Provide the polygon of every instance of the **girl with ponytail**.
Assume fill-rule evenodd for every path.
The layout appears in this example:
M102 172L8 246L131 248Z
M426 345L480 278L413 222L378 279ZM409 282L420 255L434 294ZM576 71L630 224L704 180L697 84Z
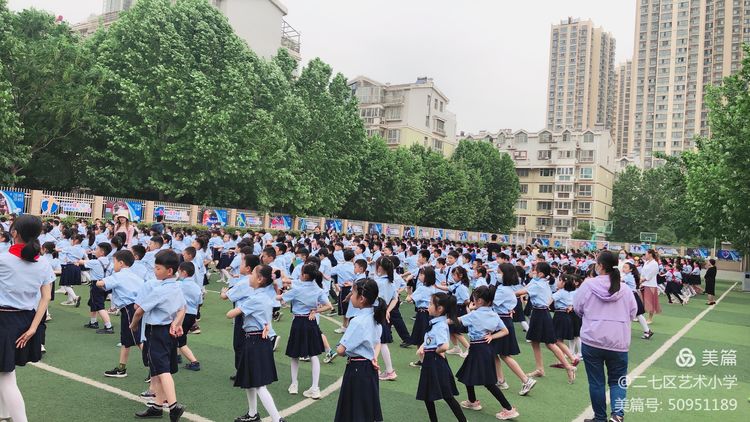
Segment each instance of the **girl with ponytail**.
M470 297L469 288L470 282L467 270L463 267L454 267L449 277L449 281L448 292L456 298L457 307L456 312L458 317L466 315ZM451 340L453 347L445 353L459 355L465 358L466 354L461 348L458 343L462 345L467 351L470 343L463 337L462 333L466 332L465 327L461 327L456 324L450 326Z
M37 261L41 249L38 239L41 233L42 224L40 218L29 215L20 215L12 224L9 231L14 243L7 252L0 254L0 395L11 420L19 422L27 421L23 397L17 385L15 366L24 366L29 362L38 362L42 355L42 340L45 328L44 321L51 295L51 283L55 277L48 263Z

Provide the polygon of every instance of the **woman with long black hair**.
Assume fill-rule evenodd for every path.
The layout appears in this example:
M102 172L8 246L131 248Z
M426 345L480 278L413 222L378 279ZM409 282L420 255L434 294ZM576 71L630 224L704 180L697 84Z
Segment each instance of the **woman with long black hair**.
M39 361L42 355L42 342L44 327L44 320L51 295L51 283L56 277L47 263L38 261L41 248L38 241L42 226L40 218L29 215L22 215L16 219L9 230L14 243L7 253L0 254L0 403L8 415L13 422L27 422L24 400L16 382L15 367Z

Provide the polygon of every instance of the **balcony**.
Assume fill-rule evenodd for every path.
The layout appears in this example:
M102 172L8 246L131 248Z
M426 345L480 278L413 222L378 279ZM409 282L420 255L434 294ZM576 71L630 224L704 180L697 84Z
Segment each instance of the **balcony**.
M284 20L282 20L282 32L281 43L282 47L286 48L295 59L301 60L301 40L300 33L296 30Z

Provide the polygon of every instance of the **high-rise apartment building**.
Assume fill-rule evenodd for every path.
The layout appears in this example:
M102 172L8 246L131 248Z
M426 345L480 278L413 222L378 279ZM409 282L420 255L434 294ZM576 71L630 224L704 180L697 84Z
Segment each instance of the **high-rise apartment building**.
M602 228L609 224L609 215L612 205L612 191L616 168L615 144L609 131L599 127L593 130L577 131L549 131L531 132L524 130L512 131L506 128L496 133L482 132L472 135L464 135L462 139L491 142L502 152L509 154L514 161L520 184L521 195L516 206L517 223L512 233L526 238L569 239L577 228L586 224Z
M578 19L567 18L558 25L552 25L550 44L547 114L546 126L548 130L560 131L565 129L576 130L593 129L596 125L611 129L614 110L615 71L614 67L615 53L615 41L611 34L599 27L595 27L591 20L582 21Z
M390 147L409 146L417 144L440 152L446 156L450 156L456 148L456 115L447 109L449 99L437 87L431 78L421 77L413 83L392 85L388 83L384 84L360 75L348 82L359 103L360 111L368 136L380 135Z
M628 136L630 119L631 76L632 60L619 64L616 70L615 99L615 109L612 129L613 137L616 143L616 151L617 157L627 156L628 146Z
M128 9L133 5L134 0L104 0L102 14L110 13L115 12L120 12Z
M653 156L658 152L668 155L676 155L695 146L695 136L708 134L707 110L704 101L707 85L719 84L724 77L739 70L742 57L741 43L750 41L750 0L637 0L634 54L632 64L629 132L623 143L627 157L639 159L647 169L660 162Z

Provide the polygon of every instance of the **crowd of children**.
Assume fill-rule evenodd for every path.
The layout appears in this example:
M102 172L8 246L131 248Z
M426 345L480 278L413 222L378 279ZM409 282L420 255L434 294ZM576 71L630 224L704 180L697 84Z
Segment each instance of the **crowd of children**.
M125 213L119 213L113 222L80 222L70 228L55 218L40 224L39 233L30 232L39 242L40 281L51 293L66 296L61 305L80 307L82 299L71 286L88 284L89 321L83 326L100 335L120 333L120 353L117 367L103 372L104 377L126 378L129 353L136 346L148 371L149 390L141 394L150 400L138 418L160 417L167 410L172 421L179 420L186 408L178 402L173 377L183 359L187 370L199 371L202 365L188 345L188 333L199 334L200 312L211 272L218 274L223 287L220 296L233 304L226 317L234 321L235 374L229 374L235 386L246 390L247 410L236 422L259 421L258 398L274 422L283 421L267 386L279 380L274 357L282 336L272 326L286 314L293 319L285 352L292 366L288 394L299 394L298 372L301 360L311 361L312 383L301 395L320 400L320 362L331 363L339 356L347 358L336 413L336 421L382 421L378 384L398 379L391 352L395 330L402 348L416 347L418 359L408 364L420 370L416 400L424 401L430 422L437 420L435 402L444 400L458 420L467 420L462 409L482 411L474 388L484 386L499 403L498 420L519 418L519 412L502 392L510 388L503 365L520 380L519 396L527 396L546 372L541 344L545 345L557 362L549 366L566 370L569 384L576 381L576 368L581 360L580 319L573 309L576 288L595 274L595 253L500 245L492 241L484 245L433 239L392 239L378 234L350 235L320 231L295 237L284 233L273 236L265 231L228 233L219 228L203 231L173 228L160 222L149 230L138 230ZM682 304L701 291L701 266L690 259L663 259L658 262L657 286L672 304L673 297ZM623 282L632 290L638 304L638 318L646 340L654 336L643 314L654 311L642 294L641 270L651 262L620 252ZM534 354L535 368L527 374L513 357L521 353L516 334L517 322ZM319 321L322 314L341 317L338 342L322 331ZM414 305L415 315L410 331L399 311L406 302ZM464 360L454 375L445 354L457 354ZM17 309L40 310L50 320L43 298L38 305L27 303ZM457 380L466 386L466 400L458 401ZM4 303L0 292L0 307L18 307L13 303ZM11 227L0 235L12 240ZM119 330L110 318L119 314ZM53 288L58 275L60 290ZM21 240L31 242L28 233Z

